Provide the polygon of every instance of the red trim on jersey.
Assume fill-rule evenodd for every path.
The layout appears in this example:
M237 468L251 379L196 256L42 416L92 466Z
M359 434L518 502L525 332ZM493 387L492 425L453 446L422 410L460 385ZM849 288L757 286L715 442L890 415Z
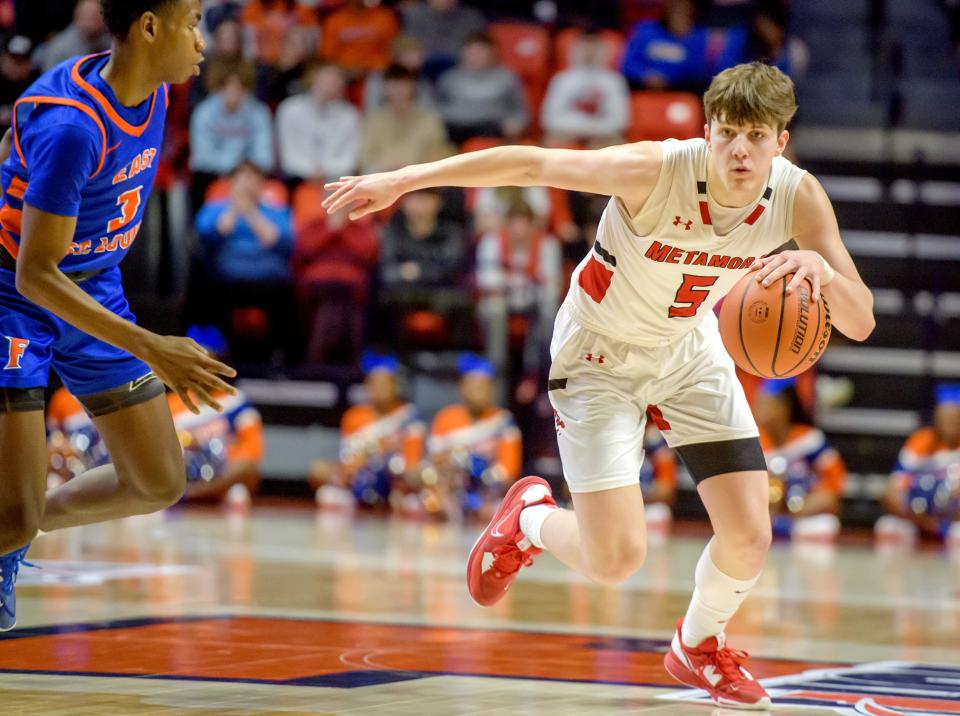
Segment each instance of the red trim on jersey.
M601 303L605 295L608 290L614 274L600 262L595 258L591 256L588 262L579 275L578 282L581 288L597 303Z
M157 91L155 90L152 95L150 111L145 122L138 126L132 125L122 118L110 102L102 93L83 78L80 73L80 66L85 62L91 59L108 55L110 53L102 53L81 58L75 63L71 71L71 77L74 82L91 96L101 107L113 123L124 132L135 137L140 137L146 130L151 122L157 98Z
M16 116L17 109L21 103L47 104L72 107L81 111L91 118L96 124L101 132L102 140L100 158L97 168L90 178L95 177L102 169L106 156L107 136L105 126L97 114L93 109L79 101L61 97L39 96L29 96L20 98L15 104L13 111L13 139L15 148L24 167L28 167L20 145Z
M701 217L703 224L708 225L712 225L712 222L708 207L708 203L705 201L700 201L699 205Z
M14 208L5 203L0 209L0 225L5 230L18 235L22 233L22 227L23 213L21 209Z
M5 194L19 200L23 200L28 187L27 183L15 175L11 180L11 181L5 192Z
M658 429L662 431L672 429L669 422L664 417L660 409L655 405L648 405L647 410L649 415Z
M0 228L0 243L15 260L18 257L19 249L18 245L7 232Z
M753 225L765 210L765 206L762 204L758 204L751 213L745 220L744 223L748 225Z

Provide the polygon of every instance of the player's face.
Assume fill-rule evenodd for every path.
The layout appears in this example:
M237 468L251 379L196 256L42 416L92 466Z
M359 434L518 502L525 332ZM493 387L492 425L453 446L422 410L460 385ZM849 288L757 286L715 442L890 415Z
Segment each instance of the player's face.
M782 153L790 136L786 130L778 133L775 128L765 124L737 125L724 122L715 119L706 126L706 139L710 147L713 170L717 172L725 185L733 189L749 187L766 181L774 158Z
M202 18L200 0L178 0L161 10L161 22L162 30L156 34L155 55L163 81L179 84L187 81L192 77L199 74L205 45L200 28L200 23Z

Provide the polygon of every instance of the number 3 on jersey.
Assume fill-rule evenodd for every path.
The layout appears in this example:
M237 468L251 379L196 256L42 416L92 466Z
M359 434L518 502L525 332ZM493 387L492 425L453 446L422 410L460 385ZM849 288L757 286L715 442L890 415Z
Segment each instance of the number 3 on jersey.
M715 284L719 276L708 276L683 274L683 282L677 291L674 305L670 306L668 313L669 318L692 318L710 294L709 288Z
M121 229L131 223L136 215L141 203L141 193L144 185L140 185L133 189L120 194L117 200L117 205L121 207L121 216L110 221L107 227L107 233L112 233Z

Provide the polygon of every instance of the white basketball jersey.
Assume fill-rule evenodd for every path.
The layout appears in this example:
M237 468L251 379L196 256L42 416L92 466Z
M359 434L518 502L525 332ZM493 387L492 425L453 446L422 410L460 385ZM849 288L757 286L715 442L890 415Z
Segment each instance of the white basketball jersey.
M594 247L575 270L565 304L575 320L589 330L629 343L644 346L666 345L693 328L734 285L754 262L790 239L795 192L805 172L780 156L774 159L768 182L756 203L743 209L722 236L717 233L707 189L708 147L703 138L683 141L669 140L661 143L663 157L661 173L654 190L636 217L630 217L621 199L612 197L600 220Z

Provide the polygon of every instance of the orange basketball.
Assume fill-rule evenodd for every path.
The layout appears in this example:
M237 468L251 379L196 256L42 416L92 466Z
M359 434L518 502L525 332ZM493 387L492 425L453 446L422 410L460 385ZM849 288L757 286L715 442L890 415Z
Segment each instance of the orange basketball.
M788 275L766 287L756 280L756 274L750 271L737 283L726 297L720 311L719 326L722 339L726 349L738 366L751 374L766 378L787 378L803 372L819 360L828 343L831 332L830 309L823 295L815 304L810 299L813 285L806 279L798 289L789 294L784 292L793 275Z

